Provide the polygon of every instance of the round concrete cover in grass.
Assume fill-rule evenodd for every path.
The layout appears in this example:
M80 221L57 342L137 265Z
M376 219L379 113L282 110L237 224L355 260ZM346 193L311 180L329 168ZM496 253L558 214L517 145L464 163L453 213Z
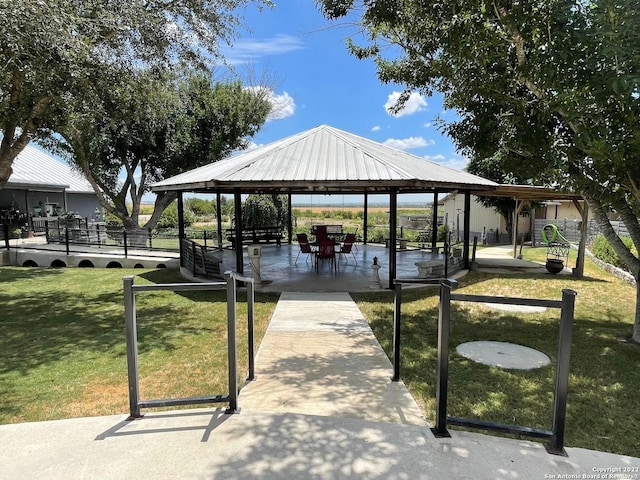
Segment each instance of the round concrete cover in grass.
M514 369L529 370L542 367L549 365L550 361L549 357L543 353L534 349L524 346L506 342L490 341L474 341L461 344L456 348L457 353L469 359L482 364L491 366L495 366L506 369Z

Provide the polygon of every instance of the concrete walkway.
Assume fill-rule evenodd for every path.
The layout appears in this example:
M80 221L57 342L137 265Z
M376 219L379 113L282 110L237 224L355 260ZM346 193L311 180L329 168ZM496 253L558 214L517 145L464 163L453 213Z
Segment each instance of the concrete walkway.
M273 412L284 412L359 419L384 422L403 423L427 426L422 413L402 382L391 382L392 365L376 339L359 309L347 293L285 293L281 296L256 358L256 380L245 387L241 392L239 401L242 408Z
M453 430L451 438L437 439L430 433L415 403L401 383L391 383L391 365L348 294L299 294L282 295L256 359L257 380L243 389L240 396L241 414L227 416L218 408L149 413L141 420L126 421L126 415L7 425L0 426L0 479L9 479L322 479L498 479L597 478L640 479L640 459L568 447L568 457L549 456L541 444Z

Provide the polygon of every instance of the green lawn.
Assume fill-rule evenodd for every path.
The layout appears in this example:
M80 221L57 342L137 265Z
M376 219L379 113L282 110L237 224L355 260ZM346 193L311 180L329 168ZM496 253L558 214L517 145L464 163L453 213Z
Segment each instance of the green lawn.
M577 290L565 445L638 456L637 433L640 427L640 346L630 342L635 304L635 289L603 271L588 260L584 279L546 275L524 277L473 272L461 279L459 292L489 295L560 299L563 287ZM452 306L452 321L449 392L449 415L548 429L551 425L554 368L546 368L529 371L504 370L474 363L455 353L455 347L462 342L484 339L519 343L545 352L556 365L559 311L551 310L541 314L517 315L493 311L479 304L462 304L454 302ZM403 291L402 377L430 420L434 421L437 343L436 330L438 301L436 288ZM392 293L353 295L388 355L392 355ZM525 258L544 260L544 252L525 249Z
M3 306L3 314L0 320L0 423L7 423L120 413L128 413L128 397L122 283L122 276L135 275L135 284L181 282L178 272L167 270L83 269L74 268L62 269L0 267L0 300ZM227 390L226 343L226 295L225 291L175 293L158 291L137 294L141 394L143 398L157 398L223 394ZM260 342L277 300L276 295L258 294L256 298L256 339ZM239 357L242 380L246 375L246 304L241 293L239 307Z
M135 274L137 283L162 283L182 281L176 272L168 270L0 268L0 299L4 308L0 321L0 423L8 423L128 412L128 401L122 293L122 276ZM459 291L482 294L559 299L563 288L576 289L577 293L566 437L567 445L638 456L637 433L640 428L640 346L630 342L635 304L635 289L587 262L584 279L546 275L524 277L473 272L461 279ZM553 387L553 368L524 372L486 367L466 360L455 353L455 346L465 341L484 339L516 342L541 350L555 361L558 313L518 315L497 313L475 304L468 306L454 303L451 348L449 414L549 429ZM226 391L226 305L224 292L197 292L189 293L151 292L138 295L141 385L143 398L220 394ZM433 289L407 290L403 296L403 355L401 375L431 421L435 406L437 290ZM393 309L393 294L386 291L353 295L387 353L391 356ZM256 299L256 341L258 346L278 297L260 292ZM245 339L246 304L241 294L239 339ZM544 250L524 249L525 258L544 260ZM246 374L246 344L240 343L241 377Z

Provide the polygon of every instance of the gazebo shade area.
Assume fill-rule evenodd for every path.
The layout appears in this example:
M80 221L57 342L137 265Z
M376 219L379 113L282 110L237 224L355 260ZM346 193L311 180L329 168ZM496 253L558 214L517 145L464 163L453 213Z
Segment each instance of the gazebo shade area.
M241 195L254 193L287 194L291 200L291 194L365 194L365 216L367 194L388 194L390 210L390 254L389 285L391 289L395 277L397 196L402 193L432 193L437 204L438 193L457 191L465 193L465 211L469 212L470 194L477 192L487 193L499 189L500 185L484 178L454 169L329 126L322 125L223 160L189 171L154 184L152 188L154 192L169 191L203 193L234 194L235 218L241 219ZM236 262L237 272L243 270L241 221L235 221ZM468 215L464 215L465 230L463 261L467 266L469 261Z

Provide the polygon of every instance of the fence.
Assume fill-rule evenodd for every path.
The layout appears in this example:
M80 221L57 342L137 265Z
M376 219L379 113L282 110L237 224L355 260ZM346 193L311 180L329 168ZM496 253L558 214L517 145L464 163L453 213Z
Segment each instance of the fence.
M116 226L112 226L99 222L89 222L84 219L75 219L71 221L59 222L55 219L41 221L34 225L33 236L45 240L32 242L28 240L20 242L19 248L58 251L63 244L67 255L71 253L91 252L95 249L107 249L111 252L116 251L125 257L142 255L153 256L155 252L180 251L180 243L177 229L126 229ZM221 248L218 235L216 230L197 230L185 229L185 236L209 250ZM8 240L27 237L26 233L12 232L8 224L4 224L0 234L0 238L7 250L18 246L17 242L10 243Z
M580 220L562 219L551 220L545 219L534 219L534 226L533 239L535 247L535 242L541 242L541 232L546 224L551 224L556 225L560 233L571 243L579 243L581 238L581 232L580 230L582 222ZM600 234L600 228L595 220L588 221L587 243L591 243L593 239ZM622 236L629 236L628 230L624 223L620 221L611 221L612 226L617 235Z
M248 337L248 380L253 380L255 375L254 348L254 284L252 278L241 276L232 272L226 272L226 282L206 283L189 283L142 285L134 285L134 276L123 277L128 378L130 413L130 419L141 417L141 409L162 407L218 403L228 403L227 413L235 413L239 412L238 399L239 390L238 386L237 337L236 331L237 321L237 282L243 282L247 283ZM137 293L161 290L170 291L191 291L216 290L226 286L227 296L227 331L228 353L228 392L216 395L196 397L155 399L144 400L140 399L136 307L135 299Z
M447 424L508 433L549 440L546 448L549 453L559 455L566 455L564 448L564 430L565 426L572 333L576 292L568 289L562 290L562 301L522 298L516 298L461 294L452 294L451 290L456 284L456 280L438 279L425 280L397 279L396 284L394 306L393 361L394 370L392 380L400 381L401 322L402 284L440 285L439 313L437 330L438 334L437 382L436 389L436 419L435 426L432 430L436 437L448 437ZM516 425L509 425L451 416L447 416L447 405L449 370L449 337L451 326L451 301L522 305L561 309L553 407L552 430L545 430Z

